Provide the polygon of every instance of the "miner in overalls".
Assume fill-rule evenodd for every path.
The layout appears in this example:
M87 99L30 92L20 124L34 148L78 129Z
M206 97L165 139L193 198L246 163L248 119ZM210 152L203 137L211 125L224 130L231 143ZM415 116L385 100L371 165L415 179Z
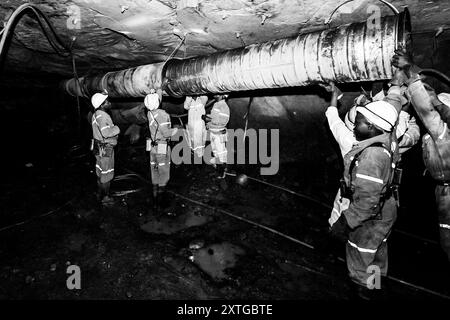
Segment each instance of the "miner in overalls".
M353 144L352 148L344 157L345 168L341 186L341 196L349 200L348 208L344 210L331 229L333 235L346 242L346 260L350 278L357 285L356 290L367 296L372 284L371 270L378 271L380 275L386 276L388 267L387 240L397 216L397 207L393 191L391 187L398 157L398 145L394 130L396 126L399 111L392 105L385 101L375 101L356 108L356 113L354 133L357 142Z
M435 182L435 196L438 215L441 245L450 263L450 130L448 124L448 107L445 94L436 95L435 91L426 83L421 80L420 73L420 68L416 66L407 52L398 50L395 54L392 60L393 65L401 69L396 74L396 78L400 81L404 81L407 86L407 95L420 120L423 124L427 132L422 139L423 161L428 172Z
M209 131L212 150L214 157L211 162L216 168L219 178L225 178L227 159L227 149L226 145L227 139L227 126L230 116L230 110L225 100L228 95L216 95L214 97L216 101L213 106L210 114L207 115L207 128Z
M111 105L108 99L108 95L105 93L96 93L91 97L91 102L95 110L92 117L93 143L93 149L96 160L96 170L98 189L98 198L104 203L108 203L112 200L109 196L110 185L111 181L114 177L114 148L117 144L117 141L120 131L119 127L114 125L110 116L107 112Z
M332 97L331 105L327 108L326 115L330 129L340 148L343 159L357 141L353 132L355 124L356 110L357 106L363 106L373 101L385 101L393 105L397 110L401 110L399 116L398 122L395 130L399 145L398 144L400 154L404 153L417 143L420 137L420 130L414 117L404 110L408 102L402 93L399 86L392 85L386 94L383 90L372 97L368 97L364 94L359 96L355 99L354 104L346 114L343 122L339 116L337 106L337 92L334 84L331 85ZM342 212L348 208L349 204L349 200L341 197L340 190L338 190L333 206L329 221L330 227L335 223L340 216Z
M162 93L160 89L157 92L149 94L145 97L144 103L147 109L149 110L147 115L149 123L150 136L147 140L147 151L150 151L150 167L153 190L153 209L157 212L162 205L168 205L164 203L166 198L165 196L166 186L170 178L171 149L168 143L171 137L176 134L177 130L176 128L172 129L170 117L167 112L159 108L162 98Z
M202 117L206 114L205 110L205 106L209 98L206 96L193 97L187 96L184 103L184 109L188 110L188 118L187 131L189 139L190 147L193 151L195 155L201 158L203 157L207 133L205 123Z

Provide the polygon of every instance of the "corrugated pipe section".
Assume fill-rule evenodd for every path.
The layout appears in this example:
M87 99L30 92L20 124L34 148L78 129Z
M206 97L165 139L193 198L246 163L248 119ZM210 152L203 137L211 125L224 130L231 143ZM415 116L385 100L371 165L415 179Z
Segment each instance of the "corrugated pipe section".
M302 86L332 81L339 82L372 81L392 78L393 73L390 60L399 43L406 44L409 27L408 11L399 15L382 18L378 28L369 22L356 23L331 29L300 35L295 38L278 40L261 44L250 45L244 48L214 54L204 57L197 57L185 60L170 60L165 64L163 78L167 85L164 90L171 95L176 96L241 91L298 86Z
M77 80L73 78L63 82L62 86L66 92L73 96L80 96L89 97L98 92L107 91L111 97L142 97L149 93L151 88L160 88L162 81L161 76L164 63L158 63L154 64L150 64L114 72L109 72L104 75L87 77L79 77L79 86Z
M74 78L64 83L66 91L73 95L87 96L105 89L114 97L137 97L146 95L151 88L159 88L162 83L166 94L176 97L191 95L208 94L309 85L331 81L344 82L371 81L389 79L394 75L390 60L394 52L399 46L408 47L410 42L410 20L409 13L407 9L400 14L381 18L378 26L371 21L351 24L300 35L294 38L283 39L212 54L212 55L181 60L173 59L164 64L161 63L108 73L102 77L80 78L81 88L77 86Z

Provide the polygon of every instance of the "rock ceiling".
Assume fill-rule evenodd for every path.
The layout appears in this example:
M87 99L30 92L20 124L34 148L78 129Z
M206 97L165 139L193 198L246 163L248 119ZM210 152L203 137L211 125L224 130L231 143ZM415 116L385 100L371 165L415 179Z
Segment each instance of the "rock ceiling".
M48 17L65 43L72 45L79 75L126 68L144 64L164 61L172 56L180 58L209 54L217 51L239 47L254 43L293 36L299 33L325 28L331 13L343 0L157 0L48 0L44 1L29 1L39 6ZM60 57L53 53L35 20L26 15L16 28L5 66L5 72L18 72L49 73L64 77L72 77L71 59ZM406 5L412 14L413 32L434 34L440 30L447 30L450 26L450 1L446 0L425 1L421 0L393 0L389 1L401 11ZM379 1L373 0L356 0L341 7L332 18L331 25L335 25L364 20L367 15L368 5L379 5L383 14L392 14L389 8ZM13 10L26 1L10 0L0 2L0 19L6 22Z

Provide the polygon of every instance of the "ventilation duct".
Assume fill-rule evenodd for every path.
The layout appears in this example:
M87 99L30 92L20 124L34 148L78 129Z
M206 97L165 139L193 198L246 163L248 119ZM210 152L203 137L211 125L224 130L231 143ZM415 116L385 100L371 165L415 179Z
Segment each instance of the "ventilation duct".
M390 61L395 49L402 47L409 47L411 30L409 13L407 9L398 15L381 17L379 26L373 25L371 21L351 24L300 35L296 37L278 40L217 53L207 56L196 57L182 60L173 59L165 63L152 64L115 72L110 72L102 76L80 78L80 87L73 78L64 83L65 90L72 95L89 96L96 92L107 90L111 97L142 97L149 93L151 88L163 88L166 94L176 97L191 95L208 94L299 86L303 86L334 81L338 83L392 79L393 71Z

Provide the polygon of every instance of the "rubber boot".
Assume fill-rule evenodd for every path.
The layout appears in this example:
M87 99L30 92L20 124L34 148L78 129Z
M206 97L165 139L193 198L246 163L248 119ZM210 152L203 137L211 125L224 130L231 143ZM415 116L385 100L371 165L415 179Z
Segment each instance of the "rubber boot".
M105 196L109 196L110 190L110 186L111 182L109 181L103 184L104 186L104 188Z
M153 197L153 210L156 215L158 212L158 185L153 185L152 195Z
M227 164L221 163L218 168L217 174L217 178L219 182L219 186L222 191L226 191L228 189L228 185L226 180Z
M158 207L159 210L163 210L167 208L168 206L169 205L165 186L159 186L158 192L158 196L159 200Z
M102 203L105 204L109 204L113 202L113 200L109 195L110 190L110 186L111 182L109 181L107 182L102 184L103 194Z
M98 182L98 200L103 203L105 198L107 197L108 193L108 189L106 184L104 183Z
M99 201L99 202L103 199L104 195L104 189L102 184L98 178L97 183L97 193L96 198L97 196L97 201Z
M364 301L375 301L384 300L385 290L379 289L370 289L366 286L352 282L352 295L353 293L352 299Z
M224 179L226 175L225 172L226 174L226 164L220 163L218 164L217 165L217 178L220 179Z

